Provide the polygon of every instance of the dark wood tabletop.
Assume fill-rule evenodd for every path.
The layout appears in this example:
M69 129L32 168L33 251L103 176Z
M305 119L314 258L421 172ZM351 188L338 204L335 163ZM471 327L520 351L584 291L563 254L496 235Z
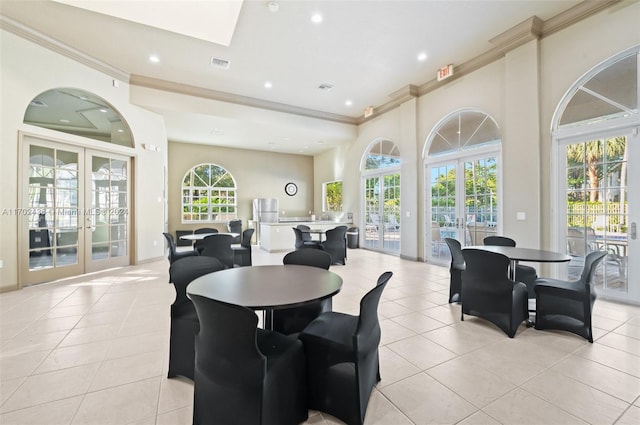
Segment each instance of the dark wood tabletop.
M262 265L227 269L201 276L190 283L187 288L187 295L194 294L232 304L241 305L256 310L262 310L294 307L318 300L326 299L338 293L342 285L342 278L335 273L315 267L296 265Z
M550 262L569 262L572 258L567 254L536 249L516 247L483 245L481 246L468 246L463 249L478 249L505 255L512 261L524 261L545 263Z

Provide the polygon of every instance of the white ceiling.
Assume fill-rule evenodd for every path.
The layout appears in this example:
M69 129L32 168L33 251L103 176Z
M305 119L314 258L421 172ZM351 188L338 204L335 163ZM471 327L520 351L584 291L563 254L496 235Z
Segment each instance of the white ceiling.
M23 1L1 0L2 15L83 52L136 78L152 78L248 98L305 109L312 112L334 114L346 121L361 117L366 106L380 106L391 100L389 95L410 84L419 86L434 79L439 68L448 64L460 65L493 48L489 40L533 16L546 20L578 4L580 0L411 0L279 1L278 12L270 12L267 1L248 0L242 2L236 26L228 46L162 29L52 1ZM220 113L220 107L206 107L190 111L176 111L169 102L153 105L149 102L145 105L164 115L170 140L299 153L311 155L344 142L355 134L353 126L342 124L333 129L326 129L339 123L301 118L292 129L280 113L248 114L238 106L238 114ZM207 5L231 7L228 1L179 1L184 12L178 16L169 10L177 1L102 1L123 10L145 3L149 15L162 15L166 9L181 23L193 26L204 20L188 18L189 8ZM195 9L197 15L209 14L213 27L217 16L227 23L234 18L218 12ZM213 56L231 61L228 70L212 67L210 61ZM322 13L323 20L319 25L311 22L313 13ZM318 85L327 83L335 87L329 91L319 90ZM417 61L417 55L423 52L429 56L425 62ZM157 55L159 63L149 62L149 55ZM265 81L272 82L272 89L264 88ZM262 116L254 122L252 115Z

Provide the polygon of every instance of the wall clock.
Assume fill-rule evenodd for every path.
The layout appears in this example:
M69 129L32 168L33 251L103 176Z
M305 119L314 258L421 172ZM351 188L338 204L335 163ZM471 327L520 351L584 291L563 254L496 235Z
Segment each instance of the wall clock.
M298 189L296 184L291 182L290 182L285 185L285 193L290 196L293 196L297 194Z

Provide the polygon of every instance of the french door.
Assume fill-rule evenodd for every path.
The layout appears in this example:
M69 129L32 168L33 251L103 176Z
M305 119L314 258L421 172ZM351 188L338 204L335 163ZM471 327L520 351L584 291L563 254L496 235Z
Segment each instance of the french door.
M640 164L640 146L637 131L622 131L613 131L595 136L582 137L559 145L559 179L561 187L559 204L560 220L559 243L572 258L566 269L566 278L573 280L578 279L582 270L585 255L594 250L605 250L608 254L596 273L594 281L597 293L607 298L640 303L640 282L637 277L640 271L638 253L640 249L637 234L640 205L640 168L627 166L633 163Z
M432 262L445 264L450 262L451 256L443 238L457 239L463 246L482 245L484 237L496 234L499 223L498 170L497 152L489 152L480 156L461 158L453 158L445 161L429 163L426 168L426 175L428 192L426 197L425 250L425 258Z
M365 232L364 247L390 253L400 253L400 173L385 170L385 173L364 176L364 226Z
M130 199L129 158L109 153L93 151L82 147L55 142L31 136L24 136L23 141L21 198L20 219L20 282L27 285L130 264L130 224L129 211Z

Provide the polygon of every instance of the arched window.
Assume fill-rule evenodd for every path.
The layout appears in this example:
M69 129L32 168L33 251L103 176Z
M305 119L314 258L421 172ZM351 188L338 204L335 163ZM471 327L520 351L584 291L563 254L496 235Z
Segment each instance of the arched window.
M133 139L131 131L125 120L120 113L103 99L93 94L80 89L68 88L58 88L42 92L32 100L26 110L24 117L24 123L40 127L127 147L133 147Z
M446 263L450 261L449 251L444 241L445 236L459 240L463 246L481 244L484 237L496 233L499 222L500 208L498 184L498 170L501 141L500 129L493 118L484 112L473 109L464 109L450 113L439 121L431 132L424 147L425 171L425 258L436 263Z
M365 232L364 247L390 253L400 253L400 228L401 224L400 203L400 168L401 162L399 149L391 140L379 139L371 143L362 160L362 166L364 217L364 224Z
M237 218L237 191L234 177L225 169L215 164L199 164L188 171L183 179L182 186L182 223L199 222L224 222Z
M572 258L566 270L567 279L577 279L582 271L585 256L591 251L605 249L609 254L594 277L594 285L599 294L628 302L640 302L640 286L636 284L638 258L633 248L633 229L639 217L640 185L627 165L640 162L640 139L637 132L640 127L639 98L640 76L640 47L635 47L607 60L589 71L570 88L558 105L552 123L556 165L554 174L558 208L552 224L557 249L566 251Z

